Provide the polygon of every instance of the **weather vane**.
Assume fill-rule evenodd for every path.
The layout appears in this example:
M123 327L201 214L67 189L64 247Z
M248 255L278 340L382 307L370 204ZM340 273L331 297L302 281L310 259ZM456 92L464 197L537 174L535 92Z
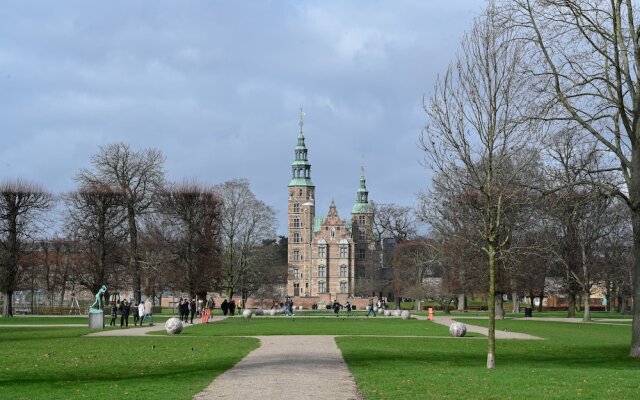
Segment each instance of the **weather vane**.
M304 109L300 108L300 121L299 123L300 131L301 133L304 125L303 118L306 114L303 110Z

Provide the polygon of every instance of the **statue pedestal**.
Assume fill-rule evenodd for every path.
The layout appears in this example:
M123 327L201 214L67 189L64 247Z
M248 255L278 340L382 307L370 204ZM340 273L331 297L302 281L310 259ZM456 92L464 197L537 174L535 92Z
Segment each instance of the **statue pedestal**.
M102 310L97 310L91 309L89 313L89 328L92 329L104 329L105 326L104 321L104 314Z

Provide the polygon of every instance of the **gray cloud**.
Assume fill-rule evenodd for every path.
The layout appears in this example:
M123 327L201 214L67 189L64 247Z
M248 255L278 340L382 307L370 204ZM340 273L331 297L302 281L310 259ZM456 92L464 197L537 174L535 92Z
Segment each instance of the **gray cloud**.
M157 147L165 153L170 180L193 179L212 184L239 177L248 177L257 196L280 211L280 233L285 233L286 190L296 138L299 106L306 110L305 131L318 198L317 213L326 213L331 199L335 199L342 217L347 217L355 197L363 156L371 200L412 205L417 192L429 184L428 172L419 165L421 155L415 145L425 118L421 110L422 95L430 91L438 74L444 71L457 49L459 40L485 2L480 0L424 1L264 1L244 2L210 1L190 2L22 2L5 2L0 20L0 114L1 124L0 179L26 178L57 192L73 190L73 176L102 145L123 140L135 147Z

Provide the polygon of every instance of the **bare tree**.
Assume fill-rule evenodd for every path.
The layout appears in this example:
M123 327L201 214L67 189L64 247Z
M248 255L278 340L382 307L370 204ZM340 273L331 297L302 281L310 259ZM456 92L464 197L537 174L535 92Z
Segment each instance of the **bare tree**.
M539 78L541 92L548 94L549 117L571 122L590 134L593 140L609 153L612 163L606 170L619 170L624 181L623 185L615 185L608 182L601 184L606 190L622 199L628 206L631 212L634 242L633 296L634 304L630 356L640 358L640 257L640 76L640 28L637 23L639 10L632 0L513 0L518 12L514 22L522 28L524 37L530 39L532 58L530 75Z
M474 213L479 224L474 226L482 242L482 249L487 258L488 280L489 335L487 361L487 369L495 368L495 309L497 259L504 248L509 246L511 234L503 218L518 208L525 198L519 188L524 185L524 172L535 163L537 151L529 149L533 140L530 127L523 118L530 104L526 82L520 79L519 69L523 62L521 45L514 39L515 31L507 29L496 6L491 2L482 16L475 21L471 30L462 40L461 51L444 76L437 82L434 93L424 108L430 121L419 141L428 164L440 176L440 181L451 193L463 194L459 198L467 203L463 206Z
M122 205L126 213L126 223L128 235L128 245L129 269L132 277L135 302L141 301L141 257L138 244L139 236L139 220L146 213L151 211L154 204L153 194L163 188L165 175L163 169L164 157L160 151L155 149L146 149L138 151L132 150L128 144L122 143L107 145L100 148L100 152L91 157L92 169L82 169L76 178L82 185L103 186L109 186L113 191L123 193L123 201Z
M123 204L125 197L121 191L104 184L87 184L76 191L63 196L66 206L65 218L66 222L65 228L76 241L77 254L75 255L74 274L77 282L95 294L102 285L108 285L111 289L115 289L116 280L121 280L118 268L123 262L121 255L127 232L123 223L127 218Z
M231 298L239 287L240 282L250 273L252 266L252 255L264 241L275 238L275 212L273 208L258 200L250 189L249 181L242 179L225 182L216 186L215 190L221 198L223 202L221 213L221 238L223 259L220 285L225 291L227 298Z
M220 267L220 214L223 203L213 189L194 183L185 182L181 184L174 184L159 194L159 204L157 217L151 227L155 233L154 237L158 238L171 255L170 259L166 261L174 271L174 288L188 291L190 295L205 298L207 291L213 287L215 279L218 275Z
M0 288L5 298L3 310L3 317L12 316L12 297L20 276L20 259L25 250L24 244L26 239L32 237L31 235L45 213L53 207L53 196L38 185L19 181L0 183Z

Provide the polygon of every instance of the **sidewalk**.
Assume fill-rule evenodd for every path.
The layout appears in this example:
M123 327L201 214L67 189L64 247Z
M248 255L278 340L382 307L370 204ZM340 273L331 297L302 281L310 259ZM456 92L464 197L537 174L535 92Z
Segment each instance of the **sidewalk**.
M500 340L510 339L533 340L542 340L542 338L535 336L523 333L513 332L508 331L496 330L495 335L496 339L502 339ZM468 332L478 333L483 335L488 336L488 328L481 327L475 325L465 324ZM457 321L454 321L454 317L436 316L433 321L434 322L443 325L448 326ZM428 319L428 317L416 316L416 319L424 320Z
M355 382L344 361L333 336L259 336L262 345L252 352L234 367L216 378L205 390L193 397L195 400L232 399L243 400L258 399L298 400L302 399L343 400L358 400L363 399L357 389Z

